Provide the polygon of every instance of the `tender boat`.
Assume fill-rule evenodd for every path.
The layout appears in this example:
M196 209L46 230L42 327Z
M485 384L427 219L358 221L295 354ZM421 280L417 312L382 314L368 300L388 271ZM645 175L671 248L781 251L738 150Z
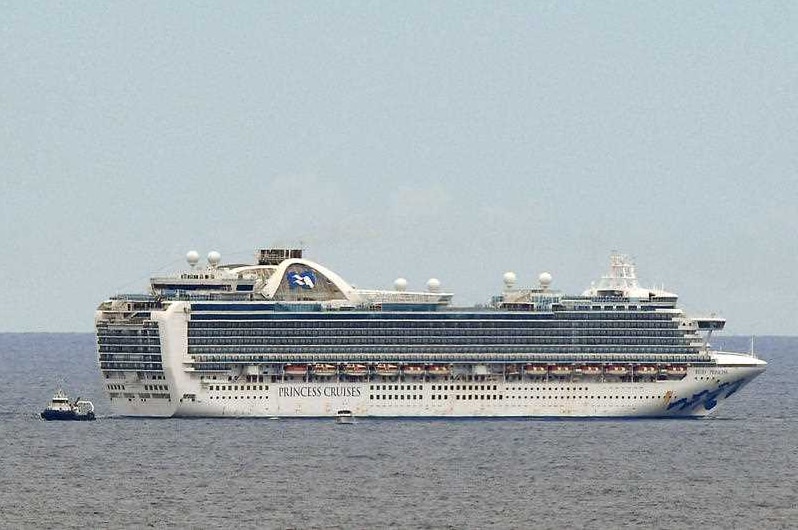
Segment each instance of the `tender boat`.
M337 370L336 366L329 364L317 364L313 366L313 374L317 376L326 376L324 377L332 376L336 374Z
M423 375L425 371L424 366L414 365L407 365L402 368L404 375L410 376Z
M91 401L85 400L78 398L74 403L70 403L69 399L65 393L60 389L58 389L47 408L41 412L41 416L44 420L87 421L95 420L94 407Z
M610 365L605 368L605 374L611 376L624 376L628 374L628 368L624 366Z
M673 377L683 377L687 372L687 367L683 365L671 365L666 368L666 375Z
M284 367L284 372L286 375L297 376L305 376L307 373L307 365L293 365L289 364Z
M376 365L375 371L377 375L384 377L391 377L399 375L399 370L397 364L381 363Z
M367 375L369 369L365 365L361 364L347 364L344 369L344 374L350 376L357 377L361 377Z
M445 376L450 374L451 370L449 366L443 365L432 365L428 367L428 374L435 376Z
M550 367L550 374L556 376L566 376L571 374L572 370L571 366L565 365L554 365Z
M656 367L649 365L640 365L635 368L635 374L640 375L656 375L658 371Z
M524 372L529 375L542 376L546 375L547 371L547 366L542 365L527 364L524 368Z
M583 375L588 375L595 376L601 374L601 367L594 365L584 365L580 368Z

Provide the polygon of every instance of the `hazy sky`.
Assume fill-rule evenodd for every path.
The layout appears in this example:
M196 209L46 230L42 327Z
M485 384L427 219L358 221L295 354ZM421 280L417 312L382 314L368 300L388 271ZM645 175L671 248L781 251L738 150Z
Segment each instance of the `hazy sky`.
M251 261L255 248L303 242L307 254L360 287L389 287L398 275L418 289L433 275L462 305L485 301L501 289L502 272L515 270L521 284L534 284L540 271L552 272L555 288L579 293L606 270L612 249L634 255L641 280L679 293L686 310L723 314L730 334L795 334L797 330L798 242L798 12L795 2L283 2L0 2L0 170L3 258L0 331L90 331L95 306L110 294L145 291L150 273L181 270L187 250L220 251L225 261Z

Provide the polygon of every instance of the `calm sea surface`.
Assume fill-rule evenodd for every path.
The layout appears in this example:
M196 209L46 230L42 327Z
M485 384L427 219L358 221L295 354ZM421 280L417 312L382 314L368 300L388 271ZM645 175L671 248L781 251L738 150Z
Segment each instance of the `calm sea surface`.
M670 528L798 528L798 337L758 338L757 351L770 363L767 372L722 405L713 417L703 420L482 420L478 421L360 420L356 425L336 425L333 421L244 419L130 419L110 417L95 359L92 334L0 334L0 528L230 527L258 528L478 528L647 527ZM94 401L99 417L95 422L44 422L37 417L61 381L74 399L79 394ZM715 346L747 351L747 338L716 338Z

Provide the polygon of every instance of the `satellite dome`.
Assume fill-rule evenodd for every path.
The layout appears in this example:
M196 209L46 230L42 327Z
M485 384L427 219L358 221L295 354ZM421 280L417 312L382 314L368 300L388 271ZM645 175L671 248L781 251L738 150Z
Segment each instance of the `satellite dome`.
M186 253L186 259L188 263L192 268L198 264L200 257L199 253L195 250L192 250Z
M221 259L221 255L219 252L215 251L210 251L207 257L209 264L213 267L215 267L220 263Z
M541 288L545 288L544 289L549 287L552 281L552 276L549 272L544 272L539 275L539 281Z
M437 292L440 288L440 281L436 278L430 278L427 282L426 284L428 291L433 292Z
M401 278L397 278L394 282L394 287L396 291L402 291L406 290L407 286L408 283L406 279L399 277Z
M508 271L509 272L505 272L503 276L503 280L505 285L508 289L513 287L516 281L516 275L514 272Z

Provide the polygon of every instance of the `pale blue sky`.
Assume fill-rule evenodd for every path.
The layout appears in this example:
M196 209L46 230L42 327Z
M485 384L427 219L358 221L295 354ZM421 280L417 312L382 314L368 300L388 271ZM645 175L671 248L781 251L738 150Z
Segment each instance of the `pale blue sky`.
M553 273L555 288L579 293L607 269L608 255L614 248L635 256L643 284L660 284L680 294L686 309L726 315L729 333L796 334L798 148L798 9L793 2L373 2L217 2L0 2L0 173L3 245L1 331L90 331L95 306L111 293L144 291L150 273L180 270L187 250L217 250L232 261L248 261L257 247L304 242L308 254L360 287L389 287L398 275L418 289L433 275L462 305L486 301L501 288L502 272L515 270L521 284L532 284L541 270Z

